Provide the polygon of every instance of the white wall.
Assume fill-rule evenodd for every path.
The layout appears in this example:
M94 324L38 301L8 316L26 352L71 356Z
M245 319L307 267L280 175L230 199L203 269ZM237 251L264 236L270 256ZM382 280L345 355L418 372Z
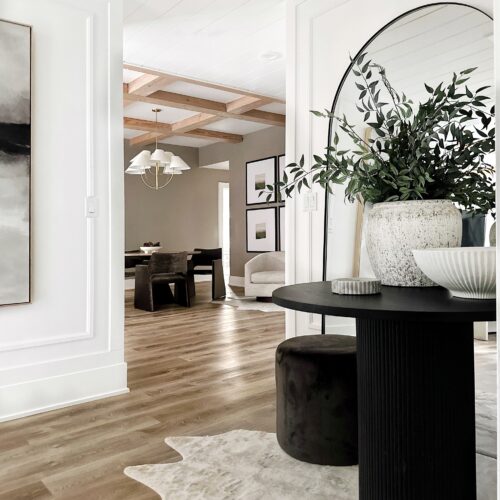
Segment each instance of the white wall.
M32 25L32 304L0 307L0 421L84 401L126 392L126 366L123 353L123 150L121 89L122 73L122 0L1 0L0 18ZM99 211L97 218L87 218L85 210L87 196L98 197Z
M494 5L494 36L495 58L495 71L496 93L496 103L500 102L500 5L497 0ZM500 397L500 371L498 368L500 365L500 351L498 348L498 319L500 316L500 301L497 301L497 321L495 324L495 329L497 332L497 408ZM497 469L497 499L500 499L500 469ZM496 166L500 165L500 148L496 147ZM496 138L500 133L500 120L496 120ZM499 242L500 231L498 221L496 227L496 241ZM500 196L498 188L496 194L496 205L498 208L500 201ZM497 433L500 426L500 412L497 411ZM497 265L497 283L500 283L500 266ZM497 439L497 458L500 453L500 440ZM499 257L499 253L497 249L497 262L498 263ZM497 185L498 183L498 174L497 176Z
M349 63L349 54L355 55L369 38L392 19L416 7L428 4L428 0L385 0L381 3L370 0L288 0L287 7L287 143L286 148L287 162L295 161L303 152L311 161L313 153L322 154L326 145L328 122L312 116L308 110L330 108L336 90L343 74ZM302 195L286 203L287 235L287 284L322 280L322 265L324 196L321 189L315 188L318 192L318 211L307 213L302 211ZM287 337L302 334L312 334L319 333L321 326L320 316L310 314L287 311ZM329 323L328 331L332 333L354 333L353 319L336 318ZM493 15L493 0L474 0L467 3ZM497 66L497 83L499 80L499 67Z

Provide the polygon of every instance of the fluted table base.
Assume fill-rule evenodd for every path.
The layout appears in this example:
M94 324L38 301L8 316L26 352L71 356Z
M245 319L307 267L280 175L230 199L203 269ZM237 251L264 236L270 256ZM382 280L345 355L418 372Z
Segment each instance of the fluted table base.
M387 320L357 319L359 434L359 472L360 500L476 500L473 323L413 322Z

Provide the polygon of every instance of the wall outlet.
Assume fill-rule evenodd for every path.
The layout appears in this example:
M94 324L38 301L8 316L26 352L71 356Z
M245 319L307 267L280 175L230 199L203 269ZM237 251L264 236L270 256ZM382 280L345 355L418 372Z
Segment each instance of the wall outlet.
M315 192L310 191L305 193L304 192L303 203L303 211L305 212L309 212L316 211L317 209L317 193Z

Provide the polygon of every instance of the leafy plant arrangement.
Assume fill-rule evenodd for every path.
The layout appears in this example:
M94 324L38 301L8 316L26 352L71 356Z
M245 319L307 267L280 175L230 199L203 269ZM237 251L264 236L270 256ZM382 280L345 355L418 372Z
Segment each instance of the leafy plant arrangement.
M349 201L357 199L371 203L426 199L450 199L466 212L487 213L494 210L495 198L494 167L485 161L485 156L495 150L494 106L490 108L487 102L491 99L482 93L489 87L482 87L473 92L466 84L475 67L454 74L450 84L440 83L435 89L425 84L429 96L426 101L416 105L402 93L397 92L388 81L385 68L369 60L365 62L366 54L362 54L355 61L353 72L358 79L356 85L360 92L357 107L367 125L373 128L376 138L362 138L345 116L339 117L328 111L323 112L311 111L314 115L338 121L339 127L354 143L354 149L339 149L339 134L335 134L323 157L314 154L314 164L308 169L304 164L304 155L299 162L287 165L283 180L276 183L276 187L290 197L292 192L315 182L331 192L331 184L347 184L345 194ZM274 186L269 185L264 192L270 200ZM384 97L388 102L382 102L381 89Z

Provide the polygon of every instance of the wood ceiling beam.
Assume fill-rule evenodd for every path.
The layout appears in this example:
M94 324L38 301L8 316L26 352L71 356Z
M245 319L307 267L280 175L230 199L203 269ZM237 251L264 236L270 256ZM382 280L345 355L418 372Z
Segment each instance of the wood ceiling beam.
M202 129L195 129L184 133L181 135L200 138L205 139L214 139L220 142L235 143L241 143L244 139L242 135L224 132L212 130Z
M159 133L172 133L172 128L171 124L167 123L159 122L157 123L152 121L146 120L127 117L124 117L124 128L128 129L145 131L150 132L156 131Z
M172 123L172 135L187 132L210 124L215 122L219 120L218 116L210 114L205 113L201 113L176 122Z
M284 127L286 123L286 117L285 115L273 113L255 109L257 110L251 110L236 116L239 116L239 119L254 122L270 125Z
M226 104L226 110L228 113L241 114L247 111L255 109L265 105L271 102L269 99L265 99L247 96L237 99Z
M128 83L124 83L122 84L123 92L123 106L124 108L128 106L132 103L132 101L126 100L125 96L128 95Z
M222 113L226 113L226 105L219 102L166 91L157 91L148 96L142 96L130 94L124 95L124 99L140 102L145 102L152 104L181 109L199 112Z
M240 142L244 139L241 135L206 130L201 127L225 118L230 118L277 126L285 126L285 115L255 109L272 102L285 102L280 99L222 85L205 82L125 63L124 68L144 74L123 86L124 100L124 105L133 102L140 102L198 112L198 114L171 124L161 123L160 127L152 126L153 122L129 118L124 119L126 128L145 131L146 133L128 140L130 145L143 145L175 135L186 135L221 140L229 142ZM177 80L238 94L243 96L226 103L180 94L159 89L170 82Z
M264 99L268 99L272 102L285 103L285 100L277 97L269 96L233 87L200 80L164 72L141 66L127 63L124 63L123 67L125 69L146 74L171 78L175 80L215 89L240 95Z
M138 130L156 133L151 136L154 139L167 136L172 135L172 124L157 122L127 117L124 117L124 127L127 129ZM243 141L243 136L224 132L203 129L199 128L183 132L179 132L180 128L179 125L174 135L181 135L209 139L214 139L222 142L239 143ZM184 129L188 128L185 123L183 125Z
M128 144L131 146L147 145L153 142L157 139L160 140L165 137L165 134L156 133L152 132L148 132L139 136L134 137L128 140Z
M150 95L163 87L176 80L172 77L166 77L155 75L147 74L143 74L143 75L129 82L127 90L129 94L144 96Z
M277 126L285 126L285 115L260 110L252 109L270 102L263 99L255 99L251 101L246 97L239 98L229 103L224 103L170 92L164 91L157 91L147 96L136 95L128 93L124 93L124 99L131 101L143 102L168 107L213 114L223 118L231 118Z
M133 138L129 139L129 145L133 146L149 144L157 139L160 140L172 136L181 135L219 120L219 117L215 115L205 113L201 113L170 124L171 128L171 132L149 132Z

